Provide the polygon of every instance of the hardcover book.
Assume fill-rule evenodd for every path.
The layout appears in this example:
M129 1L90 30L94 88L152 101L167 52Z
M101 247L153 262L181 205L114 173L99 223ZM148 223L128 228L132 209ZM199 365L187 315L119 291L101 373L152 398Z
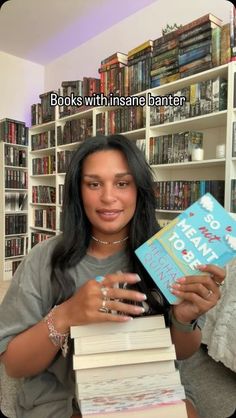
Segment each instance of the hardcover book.
M179 278L188 275L203 274L196 269L197 265L206 264L216 264L223 267L233 258L236 256L236 222L210 193L207 193L183 212L164 228L139 247L135 252L155 283L166 298L171 304L176 304L181 300L171 293L170 286Z

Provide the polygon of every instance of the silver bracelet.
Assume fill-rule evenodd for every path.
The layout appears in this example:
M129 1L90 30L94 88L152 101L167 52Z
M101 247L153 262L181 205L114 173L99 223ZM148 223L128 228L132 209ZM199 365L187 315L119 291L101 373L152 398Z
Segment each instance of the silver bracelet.
M49 337L53 344L61 349L63 357L67 357L66 356L68 352L68 342L69 332L65 333L61 333L56 330L54 325L53 316L55 310L59 306L55 305L52 309L47 315L44 319L44 321L47 325L49 332Z

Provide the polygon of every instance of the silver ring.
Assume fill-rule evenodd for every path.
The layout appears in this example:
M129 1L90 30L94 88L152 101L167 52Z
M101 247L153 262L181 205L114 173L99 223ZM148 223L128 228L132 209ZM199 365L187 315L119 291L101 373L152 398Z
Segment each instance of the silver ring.
M209 288L208 293L205 298L208 299L213 293L214 292L210 289Z
M106 306L106 300L104 300L102 301L102 305L98 310L98 311L104 313L108 313L109 312L109 308L107 307Z
M100 288L103 299L103 300L107 300L108 290L108 288L104 286L103 286Z
M224 281L221 282L215 281L215 283L218 287L222 287L224 283Z

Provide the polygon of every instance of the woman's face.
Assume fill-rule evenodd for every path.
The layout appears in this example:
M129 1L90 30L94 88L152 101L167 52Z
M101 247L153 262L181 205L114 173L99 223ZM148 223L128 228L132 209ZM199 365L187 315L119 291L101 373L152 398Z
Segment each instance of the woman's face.
M129 228L129 223L135 213L137 194L137 188L127 162L126 158L120 150L105 150L103 151L98 151L88 156L83 162L82 173L81 190L84 208L92 227L92 234L97 238L107 240L117 240L123 238L128 234Z

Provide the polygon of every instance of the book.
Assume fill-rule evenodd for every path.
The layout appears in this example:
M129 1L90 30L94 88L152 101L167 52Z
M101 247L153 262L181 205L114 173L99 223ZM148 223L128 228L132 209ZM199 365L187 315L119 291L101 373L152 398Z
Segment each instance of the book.
M83 417L87 414L97 413L99 410L101 414L102 413L107 413L109 418L113 412L117 412L122 411L122 413L134 410L136 411L136 417L140 418L139 411L143 409L145 410L151 406L155 408L161 407L173 403L177 402L185 397L183 387L179 386L173 388L156 390L152 391L148 391L145 393L141 393L122 396L122 400L119 396L108 396L96 397L89 399L83 399L78 401ZM159 418L159 412L160 411L156 412L155 418ZM175 413L171 416L176 417ZM181 418L185 418L184 414ZM142 416L148 416L147 414ZM173 408L173 413L175 410ZM120 415L123 417L124 415Z
M173 373L175 370L175 364L173 360L165 360L167 361L148 362L150 363L131 364L103 367L97 367L93 368L76 370L75 373L76 377L76 381L80 383L100 382L114 378L114 376L119 376L120 379L131 377L148 375Z
M75 355L92 354L98 353L113 352L153 348L166 347L171 345L171 340L170 333L168 328L164 328L162 329L146 330L142 331L128 332L119 332L113 333L109 335L108 342L106 340L107 334L98 334L90 336L85 336L80 338L76 338L74 342L74 351Z
M141 317L135 318L131 321L121 323L103 322L105 323L83 325L77 326L72 326L70 332L72 338L85 337L98 335L103 334L110 334L133 331L154 330L158 328L164 328L165 326L164 315L155 315L150 317Z
M179 278L187 275L198 274L202 273L195 269L197 265L214 263L220 266L223 266L236 256L236 222L210 193L207 193L183 212L164 228L139 247L135 252L155 283L171 305L177 303L181 300L170 292L170 286Z
M179 386L181 385L179 372L177 370L171 373L159 374L161 373L139 375L137 376L129 376L122 378L118 375L114 374L112 378L98 382L91 381L86 383L82 383L78 381L77 385L78 395L78 399L83 399L101 396L102 397L105 393L107 397L108 396L119 395L123 397L127 394L131 394L144 393L147 391L157 391L161 388L173 388L178 385Z
M150 349L136 350L131 350L122 352L104 353L97 354L79 355L73 355L73 369L75 370L92 368L113 366L129 364L141 363L161 361L172 360L176 359L175 349L174 345L170 345L172 346L161 348Z
M175 402L170 402L167 404L159 404L158 406L152 405L145 407L147 408L140 409L136 408L132 410L121 410L117 412L112 413L100 412L87 413L83 413L83 418L158 418L168 418L172 417L177 418L187 418L185 403L180 400Z

